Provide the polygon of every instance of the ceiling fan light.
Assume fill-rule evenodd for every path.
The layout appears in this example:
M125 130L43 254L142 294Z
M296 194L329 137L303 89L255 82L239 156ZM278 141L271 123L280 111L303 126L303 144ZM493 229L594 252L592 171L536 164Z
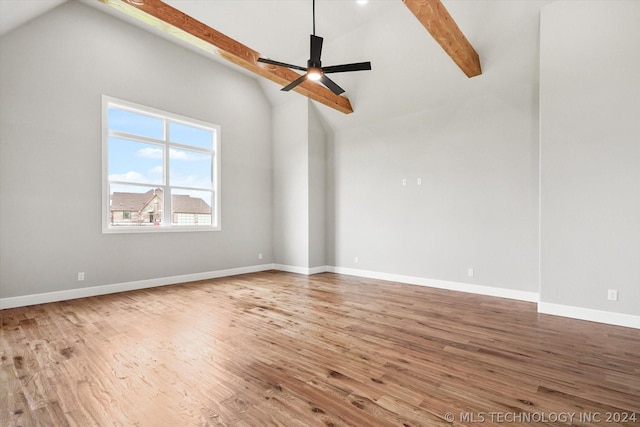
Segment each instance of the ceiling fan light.
M317 81L321 79L322 75L322 71L319 69L315 68L311 68L308 70L307 77L308 79L313 81Z

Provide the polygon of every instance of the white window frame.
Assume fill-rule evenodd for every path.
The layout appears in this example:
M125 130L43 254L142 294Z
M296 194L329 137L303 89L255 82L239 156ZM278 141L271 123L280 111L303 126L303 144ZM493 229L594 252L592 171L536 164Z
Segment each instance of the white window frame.
M218 125L187 117L108 96L103 94L102 99L102 230L103 234L118 233L198 232L215 231L221 231L221 190L220 171L221 127ZM167 120L190 126L213 130L215 134L212 152L212 200L211 225L187 225L171 224L171 188L183 189L186 187L168 185L168 167L169 161L167 148L164 163L164 182L160 185L124 183L120 184L163 189L163 219L160 226L119 225L111 226L110 201L109 159L109 136L124 136L128 139L140 142L150 142L150 138L124 134L120 132L110 132L108 124L108 112L110 105L137 113L156 117L165 121L164 140L155 140L151 142L181 149L194 149L191 147L168 141L167 128Z

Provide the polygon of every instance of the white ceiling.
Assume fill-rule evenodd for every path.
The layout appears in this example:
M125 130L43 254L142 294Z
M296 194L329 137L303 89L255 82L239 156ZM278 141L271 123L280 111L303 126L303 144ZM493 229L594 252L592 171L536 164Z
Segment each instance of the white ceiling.
M323 65L372 61L372 71L367 71L332 75L332 79L344 88L355 110L353 114L345 115L323 106L317 107L325 120L335 129L369 123L393 116L463 103L470 97L492 96L517 105L517 98L537 84L539 24L540 7L554 0L442 0L449 12L479 54L484 74L469 80L446 54L400 0L371 0L363 6L356 0L316 0L316 34L324 38ZM272 59L304 66L309 54L309 35L312 31L312 0L164 0L173 6ZM0 0L0 36L65 2L65 0ZM276 105L300 94L280 92L277 84L256 76L271 102ZM97 0L80 0L86 4L151 31L157 31L120 14ZM211 53L199 51L217 61L229 64Z
M14 29L32 19L66 2L66 0L0 0L0 36Z

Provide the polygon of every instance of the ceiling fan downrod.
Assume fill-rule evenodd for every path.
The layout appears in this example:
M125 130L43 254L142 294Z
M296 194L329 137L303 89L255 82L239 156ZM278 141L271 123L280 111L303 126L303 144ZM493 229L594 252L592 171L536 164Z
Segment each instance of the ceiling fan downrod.
M316 33L316 28L315 11L315 0L312 0L312 8L313 26L313 34L315 37Z

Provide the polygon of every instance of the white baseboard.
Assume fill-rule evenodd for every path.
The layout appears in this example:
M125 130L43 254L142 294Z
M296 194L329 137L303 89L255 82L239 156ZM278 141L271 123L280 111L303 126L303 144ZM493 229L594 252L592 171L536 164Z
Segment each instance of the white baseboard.
M563 305L545 302L538 302L538 312L540 313L572 318L627 327L640 329L640 316L604 311L572 306Z
M338 267L330 267L328 271L348 275L410 284L463 292L485 295L531 302L537 302L539 299L539 293L535 292L523 291L494 287L447 281L417 277L377 272L372 271Z
M270 270L274 269L282 271L306 275L328 272L430 287L538 303L538 312L541 313L640 329L640 316L563 305L545 302L539 302L539 294L535 292L522 291L486 286L409 276L340 267L324 266L308 268L277 264L263 264L259 265L221 270L106 285L5 298L0 298L0 309L4 309L108 294L187 282L225 277Z
M198 273L129 282L73 289L6 298L0 298L0 309L13 308L79 298L95 296L154 287L162 286L180 283L224 277L275 269L273 263L253 266L229 269Z
M322 266L309 268L278 264L274 264L273 269L286 272L301 274L306 275L310 275L317 274L329 271L331 267L327 266Z

